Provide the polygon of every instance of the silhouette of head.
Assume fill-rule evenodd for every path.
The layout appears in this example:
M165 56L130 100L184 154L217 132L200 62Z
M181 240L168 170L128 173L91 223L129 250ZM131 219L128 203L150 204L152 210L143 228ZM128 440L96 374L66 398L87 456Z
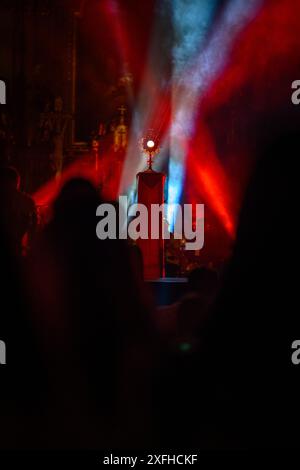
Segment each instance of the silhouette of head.
M67 181L64 185L54 204L54 212L57 218L68 217L85 218L95 216L96 208L100 201L99 195L96 189L91 182L83 178L74 178L74 179Z
M1 186L17 189L19 189L20 183L20 176L18 172L14 167L8 166L0 169L0 182Z

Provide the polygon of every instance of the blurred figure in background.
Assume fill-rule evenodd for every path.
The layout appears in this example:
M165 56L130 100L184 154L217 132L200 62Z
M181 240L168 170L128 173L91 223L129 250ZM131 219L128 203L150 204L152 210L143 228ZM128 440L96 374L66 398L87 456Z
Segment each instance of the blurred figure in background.
M21 252L21 240L24 233L32 227L30 214L34 207L30 198L17 191L17 173L14 169L1 169L1 210L0 233L0 268L1 290L0 329L0 339L6 343L6 365L0 367L0 441L2 449L29 449L40 448L41 444L40 440L47 392L47 365L43 363L38 333L35 329L31 313L31 292L26 289L26 278L24 274L24 259L19 256Z
M2 167L0 170L0 217L2 224L2 228L12 252L19 257L22 253L22 242L25 235L28 234L28 244L31 244L35 232L37 220L36 208L33 199L26 194L20 191L20 176L15 168L11 167Z
M66 182L55 202L53 219L45 228L32 253L29 275L30 283L29 289L33 298L34 321L39 334L52 387L48 409L52 411L46 432L46 439L52 445L64 448L88 447L95 448L122 447L134 447L151 443L151 373L154 349L149 307L144 303L140 285L136 280L128 246L124 240L99 240L96 236L96 209L101 200L96 190L88 181L79 178Z
M206 447L204 436L209 424L210 417L206 409L209 398L210 388L208 382L209 372L207 368L206 345L206 338L219 285L219 280L216 272L203 266L191 272L188 279L187 291L179 301L169 306L158 309L156 320L159 335L162 341L162 353L160 363L160 368L157 372L155 410L158 427L157 431L161 445L168 447L189 448L196 446Z
M169 343L176 343L185 337L195 338L199 333L201 326L205 324L218 291L219 283L217 272L207 267L201 267L195 269L189 274L186 292L179 301L167 306L158 308L155 317L156 324L159 332Z
M211 400L207 407L211 412L212 426L219 431L210 436L211 445L215 447L272 448L299 447L299 396L300 390L299 371L291 362L291 343L299 337L300 326L297 270L298 264L299 225L297 220L298 208L298 176L296 165L300 152L298 130L285 130L281 123L280 128L273 129L273 137L261 149L261 155L249 186L242 208L234 253L218 300L207 339L207 363L210 370L209 385L211 392Z

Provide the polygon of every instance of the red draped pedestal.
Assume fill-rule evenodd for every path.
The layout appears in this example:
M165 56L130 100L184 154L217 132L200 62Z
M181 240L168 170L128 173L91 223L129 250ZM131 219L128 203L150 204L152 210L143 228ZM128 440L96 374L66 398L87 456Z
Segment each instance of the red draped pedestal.
M161 235L163 220L161 215L160 218L160 239L151 239L151 204L163 204L164 200L164 189L165 175L162 173L156 172L152 170L148 170L137 174L138 192L138 203L143 204L148 208L148 239L138 239L138 245L141 250L143 258L144 274L144 280L150 280L157 279L164 276L164 241Z

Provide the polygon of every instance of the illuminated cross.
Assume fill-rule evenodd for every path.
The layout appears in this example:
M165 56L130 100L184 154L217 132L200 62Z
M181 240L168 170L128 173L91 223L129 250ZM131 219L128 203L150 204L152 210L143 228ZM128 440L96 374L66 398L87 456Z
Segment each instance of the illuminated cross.
M120 108L118 108L119 112L120 110L121 116L124 116L125 110L126 112L126 108L123 104Z

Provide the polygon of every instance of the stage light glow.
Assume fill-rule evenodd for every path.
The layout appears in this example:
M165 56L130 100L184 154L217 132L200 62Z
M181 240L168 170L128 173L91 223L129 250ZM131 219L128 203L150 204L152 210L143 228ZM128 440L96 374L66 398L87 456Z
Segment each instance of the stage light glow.
M176 206L180 201L182 191L183 181L183 167L180 161L175 161L174 159L170 159L169 165L168 188L168 204L169 202L168 209L167 218L169 226L169 229L172 233L174 230L176 219Z
M287 75L294 77L296 68L290 51L299 49L298 18L299 6L296 1L293 13L286 5L286 0L271 2L260 0L231 0L224 2L217 0L199 2L195 0L161 0L157 9L148 55L140 54L149 64L143 69L143 58L140 63L142 80L133 105L129 142L118 194L130 194L130 201L136 202L136 173L145 169L145 153L154 150L146 143L150 140L161 146L155 169L167 172L167 199L170 208L167 218L172 232L176 218L176 202L204 202L216 215L229 236L234 238L240 205L252 164L255 156L245 144L249 138L244 124L249 122L249 115L256 119L252 106L246 114L239 107L246 89L250 91L253 102L262 109L268 102L268 112L283 104L283 92L278 89L278 81ZM127 54L134 55L135 47L127 41L126 23L122 8L107 10L110 29L114 24L116 40L119 44L121 63L127 60ZM172 39L168 53L172 54L172 69L171 78L161 73L164 63L160 60L161 38L167 17L172 19ZM53 180L34 195L37 202L42 204L56 196L57 182ZM241 120L244 137L229 136L228 143L221 131L223 125L238 131L237 120ZM236 108L234 122L219 118L232 100ZM261 84L266 82L266 77L271 77L275 68L279 78L266 87ZM122 5L118 0L104 0L107 5ZM147 137L143 149L137 144L143 135ZM148 128L155 128L155 134L151 137L147 133ZM169 13L157 19L159 11ZM171 116L164 117L169 106ZM169 157L169 166L167 171L165 163ZM217 14L214 9L220 5ZM166 122L166 126L161 126L162 121ZM78 167L80 175L84 171ZM121 36L120 31L124 33L125 39ZM256 54L259 46L260 54Z
M167 119L160 136L161 145L160 158L157 164L163 169L164 160L162 156L169 156L168 187L168 203L175 207L181 199L186 178L187 159L201 113L202 100L212 85L224 71L229 59L232 46L238 35L253 18L262 4L264 0L250 0L246 7L243 0L232 0L223 8L219 10L221 15L214 17L220 2L215 1L199 3L195 0L175 0L171 3L162 0L159 11L167 11L167 5L171 14L174 31L174 42L172 48L173 71L171 82L161 82L163 64L157 59L161 43L155 35L149 54L148 65L139 99L133 113L133 123L119 190L121 194L130 192L135 186L135 174L143 169L144 159L136 144L139 136L145 132L145 128L154 126L160 130L165 110L170 110L170 115ZM211 194L201 194L216 212L220 220L225 223L220 207L210 201ZM166 22L162 14L157 19L157 28L153 28L160 38L161 33L160 27ZM171 211L168 215L168 223L172 232L177 215ZM220 161L217 166L214 159L213 167L218 166L220 175L225 175ZM147 153L151 150L145 141L142 149ZM206 158L211 159L209 152L205 151ZM201 186L200 193L208 188ZM219 185L216 175L214 184ZM198 158L197 151L192 158ZM229 182L224 185L229 188Z
M221 75L227 62L232 45L238 34L251 20L258 11L262 3L262 0L253 0L245 7L243 0L232 0L224 10L223 14L216 24L215 29L206 46L202 50L196 47L197 40L201 42L201 37L189 37L184 34L184 25L191 17L185 18L184 13L175 16L179 36L182 36L182 48L177 45L174 51L174 56L177 73L173 85L173 113L170 126L170 151L168 193L176 199L171 202L177 204L181 197L185 176L187 155L193 142L194 135L201 106L201 99L215 80ZM211 205L217 213L220 219L224 223L223 213L218 205L211 201ZM177 214L169 214L168 223L172 226L173 221ZM207 12L206 22L212 17L213 10ZM182 67L182 58L188 66L188 71ZM173 171L181 166L182 172ZM181 7L181 1L177 0L176 5ZM213 184L218 187L217 178ZM206 155L209 160L210 155L207 150ZM182 16L183 24L179 23ZM226 229L231 224L227 224Z
M173 69L173 78L177 79L180 78L201 50L208 33L218 4L218 0L212 0L199 2L194 0L172 0L172 12L174 32L174 43L172 52L174 68Z

